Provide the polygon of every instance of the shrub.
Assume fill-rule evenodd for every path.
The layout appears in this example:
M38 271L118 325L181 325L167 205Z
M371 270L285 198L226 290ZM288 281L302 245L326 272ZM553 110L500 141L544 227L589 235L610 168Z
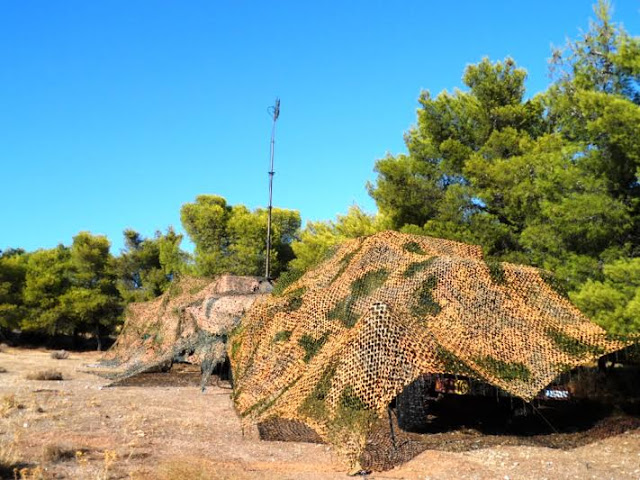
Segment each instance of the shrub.
M27 374L26 378L29 380L49 381L53 381L64 380L61 372L54 370L45 370L43 371L35 372Z
M69 356L69 352L68 352L64 350L59 350L51 353L51 358L60 360L67 359Z
M75 459L77 449L72 448L67 445L48 444L43 448L43 452L42 457L45 462L53 462L66 461Z

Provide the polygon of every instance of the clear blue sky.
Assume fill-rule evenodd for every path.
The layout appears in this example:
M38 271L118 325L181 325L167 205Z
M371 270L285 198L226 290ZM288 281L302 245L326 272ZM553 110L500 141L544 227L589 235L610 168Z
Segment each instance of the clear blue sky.
M0 248L11 246L31 250L69 242L81 230L109 235L116 255L122 246L122 230L131 226L147 236L172 224L180 230L179 213L181 205L204 193L215 193L253 208L266 204L270 119L266 111L277 95L283 100L276 147L275 206L300 210L304 220L331 219L355 202L372 212L376 207L366 193L365 182L374 178L373 162L387 153L404 152L403 133L414 123L418 95L423 88L435 93L460 86L464 66L487 56L495 60L510 56L529 71L528 95L546 89L550 44L560 45L587 27L592 0L480 1L254 1L38 1L6 0L0 4ZM640 34L640 0L616 0L614 16L633 34Z

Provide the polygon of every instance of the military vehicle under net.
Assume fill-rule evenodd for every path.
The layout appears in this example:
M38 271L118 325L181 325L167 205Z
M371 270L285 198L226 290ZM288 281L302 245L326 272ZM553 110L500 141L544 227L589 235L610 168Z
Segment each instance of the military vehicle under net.
M186 362L200 365L203 373L201 384L204 388L214 368L226 361L226 339L230 331L238 325L243 315L257 299L272 290L270 283L260 278L225 275L212 280L200 278L184 277L177 279L163 295L151 301L130 304L127 308L124 326L116 342L106 354L96 372L117 382L141 373L157 370L168 370L174 362Z
M563 390L550 387L554 379L578 366L588 364L605 354L622 349L630 343L610 339L604 330L589 320L558 292L551 276L533 267L485 261L479 247L440 239L386 231L369 237L345 242L330 258L283 290L282 294L261 298L253 304L228 344L234 380L234 402L245 424L259 424L275 438L326 440L358 466L375 423L386 417L389 405L419 383L419 392L451 389L471 393L471 388L486 388L528 402L546 391L562 397Z

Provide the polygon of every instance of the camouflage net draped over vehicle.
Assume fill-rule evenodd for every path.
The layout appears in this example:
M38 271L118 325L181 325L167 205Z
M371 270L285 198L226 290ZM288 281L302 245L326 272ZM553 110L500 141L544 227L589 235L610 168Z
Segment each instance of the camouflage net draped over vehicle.
M147 302L134 303L128 306L124 326L116 342L106 354L101 363L102 367L110 367L101 374L117 381L123 380L137 374L156 369L167 368L175 361L185 361L201 365L203 373L202 384L206 384L214 367L226 360L226 341L228 333L238 325L242 316L255 300L271 289L268 283L256 277L242 277L226 275L213 279L183 277L175 280L162 296Z
M385 232L347 242L329 259L283 290L283 294L264 298L254 303L228 344L234 379L234 401L245 423L267 422L275 418L310 428L356 463L372 426L402 389L424 374L459 375L487 383L528 401L560 374L625 345L608 339L605 331L585 317L560 293L546 273L530 267L484 261L480 247L440 239L390 232Z

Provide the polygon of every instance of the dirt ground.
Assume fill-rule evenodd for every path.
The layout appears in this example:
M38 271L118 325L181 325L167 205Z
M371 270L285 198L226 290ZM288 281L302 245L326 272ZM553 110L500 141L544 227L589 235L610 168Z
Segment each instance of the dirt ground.
M226 383L217 384L215 377L205 393L200 393L198 372L186 367L174 368L170 374L148 374L115 387L105 388L109 381L83 371L100 357L98 353L72 353L68 359L54 360L46 350L10 349L0 353L0 390L0 478L14 478L14 466L18 478L122 479L323 479L346 478L346 464L325 444L260 441L256 430L243 432L232 405ZM635 422L625 418L574 435L549 437L549 444L556 447L565 440L575 448L549 448L541 438L488 435L466 429L422 436L428 448L410 461L391 470L368 475L374 479L640 479L640 433ZM61 372L64 380L28 380L27 375L51 369Z

